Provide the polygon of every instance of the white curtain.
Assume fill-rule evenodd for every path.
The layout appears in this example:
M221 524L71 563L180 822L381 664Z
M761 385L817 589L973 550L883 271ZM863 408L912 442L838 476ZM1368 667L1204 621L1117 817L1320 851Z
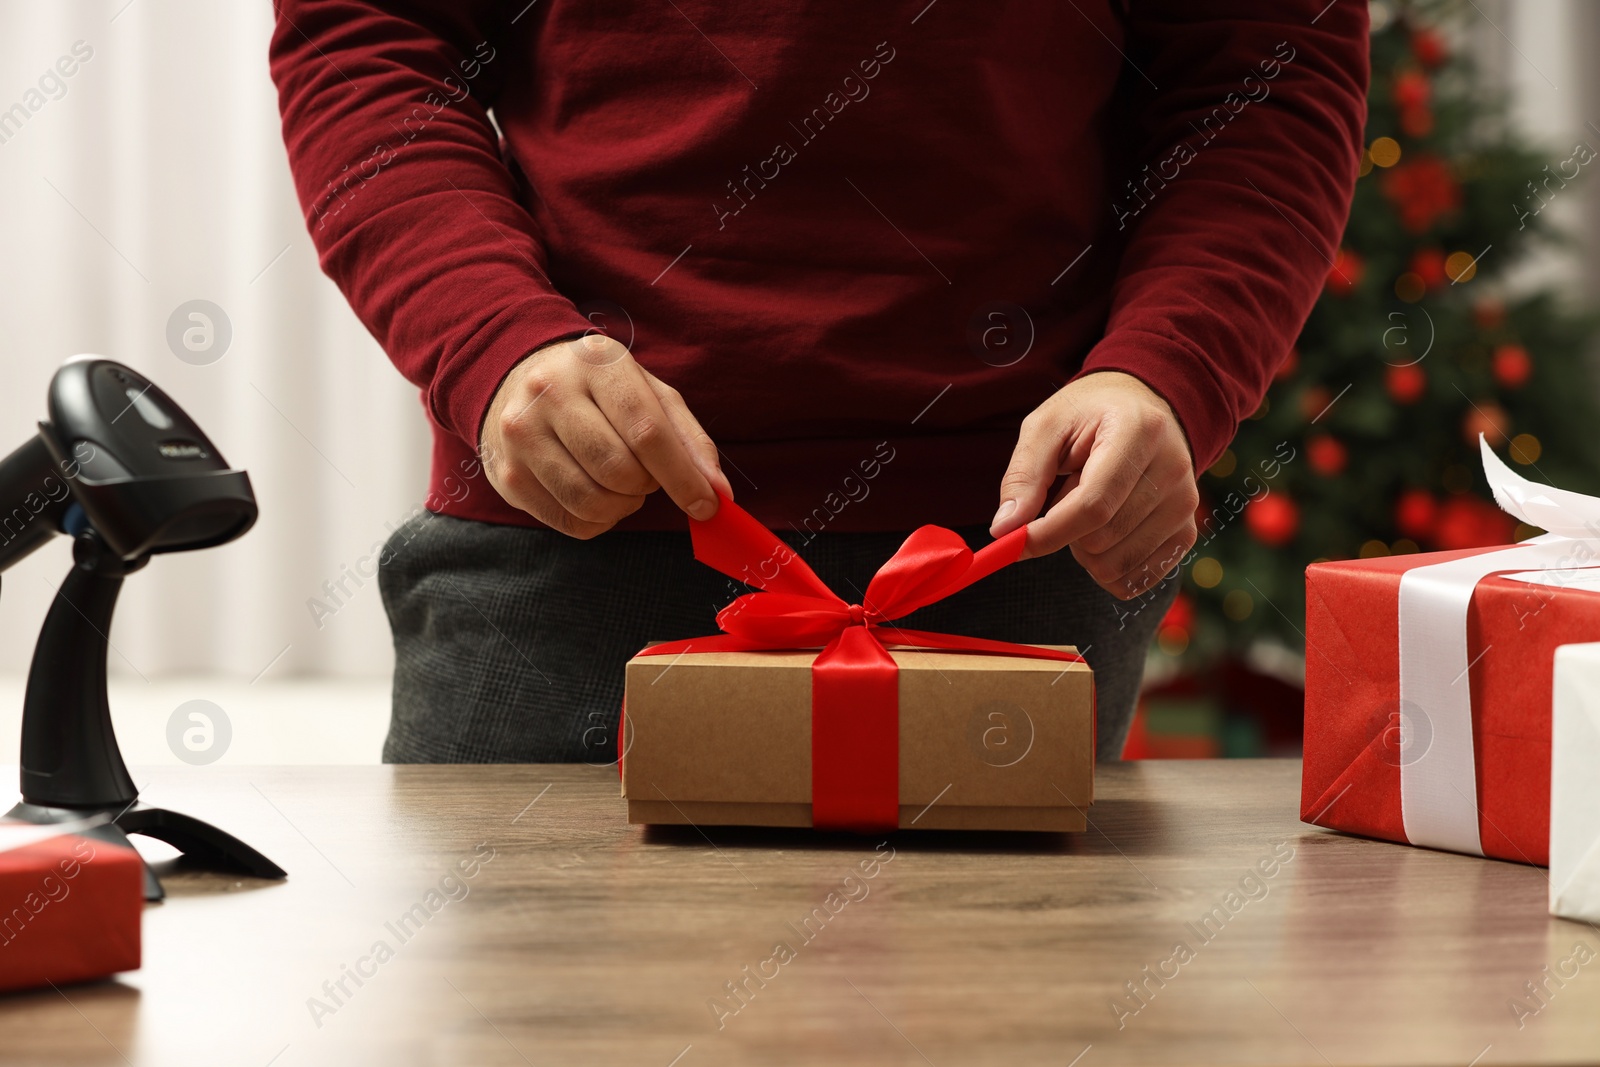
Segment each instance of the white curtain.
M111 670L128 678L207 673L274 680L296 675L383 676L392 662L376 586L369 580L319 630L306 606L419 502L425 492L426 426L413 389L401 380L318 269L291 189L266 60L272 13L268 0L121 0L0 4L0 108L40 103L0 145L0 211L5 221L0 270L3 376L0 380L0 451L20 443L42 416L46 384L61 359L86 350L120 359L151 377L194 415L234 465L250 470L261 505L261 520L242 540L219 549L161 557L127 583L112 634ZM1514 89L1525 126L1558 148L1600 137L1585 121L1600 121L1596 68L1586 55L1600 31L1600 6L1589 0L1481 0L1469 36L1488 61L1490 77ZM6 574L0 597L0 675L22 674L54 586L68 567L68 544L62 538ZM166 324L175 307L197 298L222 306L232 323L232 344L220 361L201 367L182 361L167 348ZM1594 180L1561 208L1574 231L1600 237ZM81 40L94 54L57 85L45 75ZM1587 264L1592 295L1597 260Z
M318 628L305 603L368 551L425 493L426 427L414 388L403 382L318 268L291 187L267 65L271 4L112 0L106 3L7 4L0 8L0 107L37 105L19 125L0 125L0 206L5 222L0 269L0 308L5 354L0 403L0 451L19 445L43 416L47 382L60 361L78 352L104 353L148 375L195 417L233 466L249 470L262 512L257 525L238 542L208 551L159 557L125 584L111 638L110 669L129 678L204 673L275 679L297 674L384 676L393 662L375 582L369 581ZM0 592L0 675L25 673L39 624L70 559L68 541L61 538L5 574ZM232 342L223 356L207 366L184 362L167 347L167 320L176 307L195 298L219 304L232 324Z
M1551 151L1547 161L1554 169L1581 142L1600 152L1600 71L1591 54L1600 42L1600 4L1590 0L1476 0L1476 7L1468 6L1469 24L1486 78L1509 93L1515 125L1527 136ZM1557 286L1592 304L1600 300L1600 179L1590 172L1546 209L1554 226L1573 240L1569 248L1523 263L1513 278L1517 284Z

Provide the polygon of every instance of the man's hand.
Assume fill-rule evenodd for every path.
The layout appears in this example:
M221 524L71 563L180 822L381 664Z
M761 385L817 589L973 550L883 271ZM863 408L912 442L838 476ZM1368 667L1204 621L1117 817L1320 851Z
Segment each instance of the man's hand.
M482 458L489 481L505 500L556 530L583 540L599 535L642 506L646 495L660 487L689 516L705 520L716 513L718 491L732 498L731 486L721 471L715 446L677 392L639 365L624 346L605 335L593 334L539 349L519 363L504 379L487 413L481 433Z
M1071 545L1075 558L1102 587L1125 601L1143 593L1172 570L1195 544L1197 532L1194 516L1198 500L1193 462L1184 432L1167 403L1136 378L1118 371L1096 372L1070 383L1023 420L1020 437L1001 487L1001 504L990 530L996 538L1028 523L1025 556L1041 556ZM1056 476L1069 476L1047 514L1037 518Z

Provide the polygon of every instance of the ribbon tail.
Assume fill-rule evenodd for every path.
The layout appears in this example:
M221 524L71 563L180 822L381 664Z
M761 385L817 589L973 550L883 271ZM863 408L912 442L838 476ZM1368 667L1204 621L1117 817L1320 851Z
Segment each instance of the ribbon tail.
M1509 469L1490 448L1484 436L1480 434L1480 451L1485 475L1497 504L1505 511L1524 522L1567 538L1588 539L1600 537L1600 499L1571 491L1530 481Z
M752 516L726 497L719 494L719 509L710 520L689 520L695 559L728 576L756 588L835 601L837 597L792 549Z
M956 585L946 591L945 595L971 584L1019 560L1025 547L1027 529L1025 525L996 540L974 553L972 565Z

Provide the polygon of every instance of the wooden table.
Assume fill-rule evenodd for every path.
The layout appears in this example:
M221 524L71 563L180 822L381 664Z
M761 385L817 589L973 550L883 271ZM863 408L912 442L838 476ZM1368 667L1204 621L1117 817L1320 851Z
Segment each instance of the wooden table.
M1298 764L1287 761L1137 762L1102 769L1090 833L1060 837L898 833L888 841L796 831L645 829L625 825L614 769L575 766L199 768L136 773L148 800L204 816L238 833L291 871L285 884L167 870L168 901L145 910L145 967L116 981L0 998L0 1062L181 1065L416 1064L928 1064L1297 1063L1471 1064L1593 1061L1600 1053L1600 932L1546 916L1544 871L1347 837L1298 823ZM1596 954L1540 1005L1526 993L1582 943ZM727 982L744 983L743 1002L729 998Z

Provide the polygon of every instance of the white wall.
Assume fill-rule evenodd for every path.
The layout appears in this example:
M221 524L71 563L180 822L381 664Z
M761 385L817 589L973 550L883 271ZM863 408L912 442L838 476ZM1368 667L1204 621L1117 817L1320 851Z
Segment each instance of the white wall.
M1595 61L1600 45L1600 5L1591 0L1478 0L1469 26L1486 75L1509 92L1514 122L1529 138L1550 148L1547 161L1554 169L1580 141L1600 152L1600 68ZM1594 302L1600 295L1600 179L1593 165L1542 212L1555 228L1573 238L1571 247L1525 263L1514 276L1517 284L1556 285Z
M249 470L261 507L261 520L243 539L217 550L158 557L126 584L112 634L111 671L130 680L209 671L245 679L296 675L385 676L393 662L376 586L371 583L319 631L304 602L364 552L425 493L426 428L418 401L319 270L289 180L266 58L272 16L269 2L148 0L35 4L14 0L0 7L0 110L22 100L46 70L82 40L94 53L0 148L0 211L5 221L0 268L0 367L0 450L18 445L44 413L46 383L61 360L82 351L118 358L149 376L191 412L234 466ZM70 559L67 539L62 538L5 574L0 599L0 675L25 673L37 627ZM219 304L232 322L232 345L216 363L198 367L177 359L166 343L166 322L177 305L197 297Z

